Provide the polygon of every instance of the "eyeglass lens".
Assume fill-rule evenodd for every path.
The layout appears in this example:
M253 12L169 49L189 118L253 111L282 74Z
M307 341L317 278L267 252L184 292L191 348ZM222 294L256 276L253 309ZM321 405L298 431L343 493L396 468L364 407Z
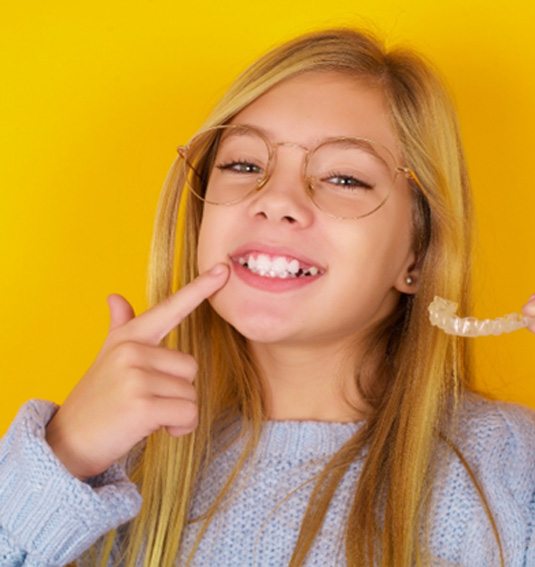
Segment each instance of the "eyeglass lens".
M394 183L396 170L393 158L385 148L371 141L357 138L340 138L322 143L309 154L306 162L307 192L316 205L327 213L340 218L352 218L366 216L382 205L388 197ZM269 177L273 162L268 143L257 130L247 127L222 126L198 135L190 144L187 157L187 183L196 195L209 203L225 205L237 203L261 188ZM214 144L214 130L219 140L213 150L214 154L209 175L210 180L206 194L201 196L198 164L209 147Z

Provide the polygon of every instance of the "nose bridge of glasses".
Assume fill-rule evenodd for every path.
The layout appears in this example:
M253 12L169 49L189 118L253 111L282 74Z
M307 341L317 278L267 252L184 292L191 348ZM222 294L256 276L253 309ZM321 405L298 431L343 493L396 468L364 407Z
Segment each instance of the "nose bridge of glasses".
M278 147L282 146L287 147L299 149L301 149L308 153L309 149L309 148L303 145L296 142L284 141L280 142L277 142L273 144L274 146Z
M272 142L271 144L274 151L272 153L272 161L269 173L269 177L272 178L279 156L279 147L283 147L300 150L304 153L304 158L301 159L301 166L300 170L301 174L304 180L304 175L308 158L310 153L310 149L306 146L302 144L296 142L286 141L281 141L279 142Z
M293 149L300 150L305 153L304 160L306 163L310 151L309 148L303 145L296 142L285 141L278 142L272 143L274 150L273 154L274 162L273 166L277 160L280 147L283 147Z

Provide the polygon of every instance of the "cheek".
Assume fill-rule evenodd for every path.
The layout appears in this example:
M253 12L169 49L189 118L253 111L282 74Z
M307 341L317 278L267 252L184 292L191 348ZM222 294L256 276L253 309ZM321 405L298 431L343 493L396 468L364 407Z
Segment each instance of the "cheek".
M386 209L384 215L371 216L367 219L363 219L357 235L352 240L352 247L345 247L344 256L348 275L366 287L366 282L371 288L371 293L375 289L380 295L392 286L411 254L412 246L412 224L410 214L404 215L391 215Z
M229 226L232 226L232 219L227 218L229 213L222 207L206 205L205 206L198 237L197 260L198 268L200 273L212 267L215 263L227 260L227 255L230 251L226 238L229 232Z
M213 246L210 244L214 241L212 234L213 226L206 212L203 215L198 237L197 260L199 273L203 272L209 268L211 261L211 253L213 253Z

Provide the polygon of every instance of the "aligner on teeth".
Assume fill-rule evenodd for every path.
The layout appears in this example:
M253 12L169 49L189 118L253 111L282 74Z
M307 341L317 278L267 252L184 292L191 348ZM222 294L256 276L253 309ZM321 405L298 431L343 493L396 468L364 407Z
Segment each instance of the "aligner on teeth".
M458 304L454 302L436 296L428 308L431 324L438 327L447 333L453 335L469 337L495 335L511 332L528 326L527 318L517 313L510 314L494 319L486 319L480 320L473 317L468 317L462 318L456 315Z

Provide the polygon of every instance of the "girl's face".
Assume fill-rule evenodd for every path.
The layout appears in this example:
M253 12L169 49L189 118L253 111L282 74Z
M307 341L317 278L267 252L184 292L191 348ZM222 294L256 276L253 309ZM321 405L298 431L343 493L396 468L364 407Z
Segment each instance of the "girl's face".
M415 260L411 245L412 218L410 189L405 178L399 174L386 203L371 215L357 220L343 220L332 218L316 207L307 195L302 173L305 151L295 146L278 146L278 158L270 179L261 190L238 204L223 206L205 203L199 238L198 265L200 273L220 261L230 264L231 272L227 284L209 299L216 312L250 341L285 345L344 344L364 336L369 327L386 316L395 308L400 292L412 293L416 285L408 286L404 281ZM368 138L387 146L402 166L399 145L392 126L383 94L378 88L336 72L310 72L287 80L269 90L234 117L232 123L253 125L264 130L272 142L287 141L311 148L327 137L342 136ZM275 279L254 275L238 264L238 257L247 258L250 252L255 257L264 252L272 261L278 256L300 259L321 269L321 274L299 285L288 285L288 279Z

